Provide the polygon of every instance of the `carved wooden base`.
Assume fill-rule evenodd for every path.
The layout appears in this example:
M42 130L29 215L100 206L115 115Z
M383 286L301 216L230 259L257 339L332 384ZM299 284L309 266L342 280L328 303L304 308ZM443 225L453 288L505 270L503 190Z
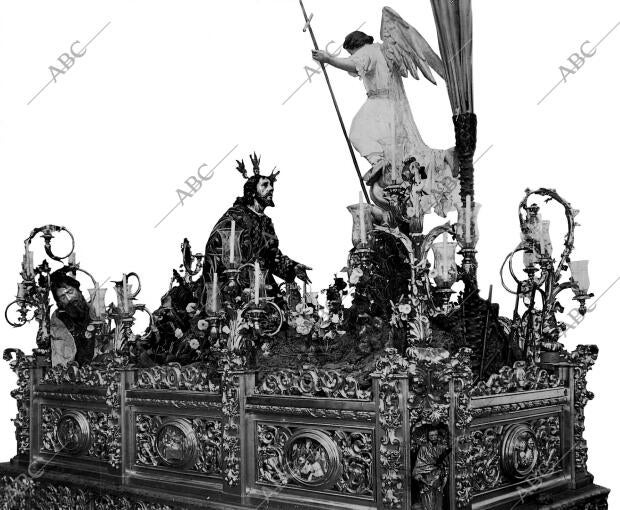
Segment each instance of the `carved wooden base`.
M102 484L100 481L81 478L78 482L74 476L58 474L46 474L35 481L17 466L9 464L0 464L0 507L4 510L17 510L35 508L52 508L78 510L88 509L93 510L181 510L216 509L228 510L252 508L289 509L298 509L319 508L300 504L300 501L286 501L273 494L266 498L255 498L243 504L228 499L223 495L214 495L201 498L184 496L152 490L144 490L136 488L116 488ZM583 488L549 495L546 501L529 502L516 506L510 505L506 508L521 510L602 510L608 508L607 498L610 490L593 484ZM359 501L352 501L351 505L338 504L339 508L360 508ZM499 509L504 507L493 507Z

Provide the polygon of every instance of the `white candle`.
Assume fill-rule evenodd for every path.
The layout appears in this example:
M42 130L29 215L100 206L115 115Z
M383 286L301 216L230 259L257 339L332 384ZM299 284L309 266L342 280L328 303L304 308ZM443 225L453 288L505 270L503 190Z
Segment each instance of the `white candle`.
M230 235L229 244L229 253L230 255L229 260L230 264L234 264L234 256L235 256L234 252L235 226L235 220L232 220L231 223Z
M25 289L23 283L19 283L18 286L17 299L23 299L25 295Z
M259 305L259 287L260 273L260 269L259 262L255 261L254 265L255 271L254 270L255 275L254 290L254 301L255 305Z
M123 278L122 282L123 288L123 306L124 306L123 310L125 313L129 312L129 302L128 293L127 278L126 274L123 274Z
M361 244L366 244L366 228L364 214L364 210L363 193L359 191L359 211L358 209L360 228L360 239Z
M470 244L471 240L471 196L467 194L466 198L465 211L465 242Z
M101 314L100 307L100 288L98 282L95 282L95 292L93 302L95 314L97 318L99 318Z
M214 272L213 276L212 289L212 293L211 308L214 313L217 309L217 299L218 281L218 277L217 272Z
M393 111L392 134L393 143L392 150L392 163L391 174L392 182L395 183L396 181L396 106L393 102Z
M306 282L303 282L303 292L302 301L305 306L306 303L307 289Z
M447 278L448 274L447 264L446 263L448 259L448 250L447 237L447 233L443 232L442 243L442 251L444 260L442 261L442 265L441 269L443 278Z

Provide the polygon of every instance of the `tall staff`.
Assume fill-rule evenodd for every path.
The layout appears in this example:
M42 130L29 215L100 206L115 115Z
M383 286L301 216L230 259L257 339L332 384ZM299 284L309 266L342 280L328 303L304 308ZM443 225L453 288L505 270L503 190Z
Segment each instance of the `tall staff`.
M366 200L370 204L370 200L356 159L353 148L347 133L335 96L324 64L325 63L319 62L327 83L328 88L338 117L339 122L349 150L357 175ZM308 30L312 40L315 50L320 51L311 25L312 14L309 19L304 6L303 0L299 0L304 17L305 23L303 31Z

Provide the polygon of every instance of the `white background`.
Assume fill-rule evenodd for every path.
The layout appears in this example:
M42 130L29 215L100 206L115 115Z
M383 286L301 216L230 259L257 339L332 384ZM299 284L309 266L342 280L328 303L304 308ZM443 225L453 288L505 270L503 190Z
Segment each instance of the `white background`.
M172 268L178 266L180 242L187 235L200 252L215 221L239 193L243 181L234 169L234 160L256 149L268 171L276 164L282 172L276 186L276 208L270 210L284 253L315 268L311 275L317 289L323 288L345 262L350 243L350 216L344 206L357 201L359 187L322 75L316 74L285 105L281 104L308 76L303 66L314 67L298 1L264 1L4 2L0 10L0 55L3 77L0 83L0 137L2 244L0 271L0 302L9 304L16 290L24 239L33 227L49 223L67 226L77 238L77 260L99 280L118 279L122 272L138 271L144 284L141 300L154 310L167 287ZM574 259L591 259L591 290L600 296L619 276L617 223L618 147L618 63L620 28L598 45L596 54L537 106L542 97L563 78L559 66L573 67L566 59L588 39L587 51L620 22L620 4L615 0L593 2L561 0L478 0L474 2L474 106L479 119L478 156L492 146L476 165L476 199L483 204L480 217L479 279L483 294L490 283L505 315L511 316L512 300L498 282L500 260L519 240L516 208L525 187L554 186L581 212ZM620 284L610 289L582 324L570 332L565 344L571 349L579 343L598 343L602 354L588 380L597 398L587 406L586 436L590 447L589 467L599 484L617 489L617 383L618 371L617 306ZM321 48L331 39L333 51L348 33L364 23L363 30L377 37L382 4L378 2L306 0ZM415 119L427 144L445 149L455 143L446 86L409 79L406 85ZM8 460L16 450L11 419L17 411L9 393L16 381L5 362L0 365L0 460ZM347 126L365 98L361 82L332 68L330 75ZM429 2L396 0L391 5L437 47L434 23ZM211 180L155 228L164 215L178 202L176 190L204 163L211 169L235 144L239 147L215 170ZM75 40L84 44L110 21L109 25L87 48L86 54L28 105L32 97L52 78L48 68ZM16 346L29 351L34 345L35 323L16 330L0 322L0 348ZM560 216L551 216L557 255L563 234ZM36 263L44 257L38 242ZM610 508L620 500L612 491ZM567 310L574 305L567 295Z

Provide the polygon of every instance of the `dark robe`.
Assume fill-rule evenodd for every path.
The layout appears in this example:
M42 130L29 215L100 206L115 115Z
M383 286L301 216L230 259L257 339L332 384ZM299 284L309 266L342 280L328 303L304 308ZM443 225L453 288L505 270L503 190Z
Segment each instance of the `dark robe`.
M242 231L240 239L242 264L259 260L261 270L269 272L265 283L271 287L268 291L268 295L276 295L277 289L273 276L277 276L288 283L293 282L296 276L295 269L297 262L284 255L279 248L279 242L271 218L264 214L258 214L244 204L241 198L237 198L233 206L228 209L216 224L212 231L205 248L204 272L207 279L211 279L212 268L217 267L218 276L222 276L225 268L221 260L221 239L216 230L230 228L231 222L234 218L236 231ZM249 284L243 277L241 283Z

